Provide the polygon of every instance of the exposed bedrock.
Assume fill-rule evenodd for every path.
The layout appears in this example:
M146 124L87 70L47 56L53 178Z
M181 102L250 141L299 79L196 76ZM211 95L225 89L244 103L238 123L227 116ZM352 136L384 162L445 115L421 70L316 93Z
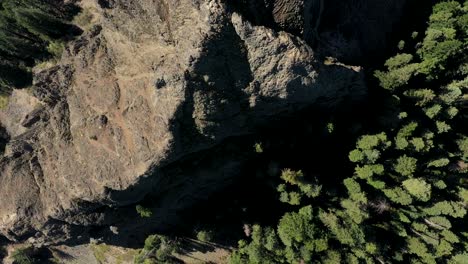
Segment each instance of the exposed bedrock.
M412 31L418 30L418 23L428 16L434 1L379 0L239 0L237 1L228 1L231 8L242 13L252 23L286 31L302 38L321 55L334 57L345 63L368 65L380 61L386 57L388 50L395 49L399 40L409 38Z
M8 141L0 165L0 233L12 241L33 238L37 241L55 243L86 240L95 227L118 226L122 231L133 227L127 217L137 217L133 206L150 193L159 209L158 220L150 223L154 226L167 224L172 214L227 183L236 175L236 166L243 160L226 146L220 145L225 139L254 132L257 126L267 123L272 118L288 115L311 105L332 108L346 101L359 99L366 93L361 69L333 62L325 63L317 59L314 52L304 40L287 32L254 25L218 1L162 1L88 0L86 4L95 6L97 23L81 37L69 44L59 64L53 68L35 73L33 88L15 91L7 108L0 111L0 140ZM210 152L201 159L200 154ZM285 19L285 25L292 23Z

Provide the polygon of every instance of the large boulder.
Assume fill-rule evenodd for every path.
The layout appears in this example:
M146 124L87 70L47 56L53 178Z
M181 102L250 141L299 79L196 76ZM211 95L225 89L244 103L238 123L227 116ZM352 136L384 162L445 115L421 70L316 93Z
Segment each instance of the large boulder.
M346 100L359 99L364 93L363 76L358 67L351 67L338 63L322 63L305 41L291 34L261 26L254 26L240 15L229 11L220 1L166 0L138 1L114 0L82 1L95 10L95 25L81 37L69 44L59 64L52 68L35 73L33 87L27 91L14 92L9 107L0 111L0 118L10 139L0 160L0 233L12 240L22 240L32 237L55 243L80 238L91 226L114 225L122 211L118 209L137 203L150 192L160 198L159 206L169 212L190 203L190 199L182 199L208 183L212 186L223 181L223 176L203 172L199 166L192 166L189 173L179 174L175 185L170 183L176 173L175 164L196 153L215 147L225 138L254 132L256 127L279 115L287 115L311 105L334 107ZM220 169L232 176L235 164L227 157L217 157Z

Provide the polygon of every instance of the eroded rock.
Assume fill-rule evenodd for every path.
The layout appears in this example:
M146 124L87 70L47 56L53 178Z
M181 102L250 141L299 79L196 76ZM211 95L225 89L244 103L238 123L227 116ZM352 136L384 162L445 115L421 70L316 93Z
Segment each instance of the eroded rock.
M0 162L0 233L12 240L23 240L33 236L40 242L57 242L86 240L92 226L118 226L120 232L126 228L118 223L128 209L118 209L138 202L149 193L158 197L163 219L191 202L190 195L201 195L202 191L210 191L226 179L196 166L182 173L173 165L194 153L212 148L228 137L250 133L260 124L267 122L270 118L291 113L313 104L333 107L348 99L359 98L365 90L360 69L336 63L325 65L314 56L314 51L301 39L289 33L253 25L238 14L229 12L221 1L164 0L146 1L87 1L98 10L98 24L79 39L70 43L59 65L36 74L31 93L35 101L34 105L22 99L20 93L13 94L14 107L0 113L3 122L12 137ZM209 168L228 178L235 174L236 161L227 156L221 159L216 168Z

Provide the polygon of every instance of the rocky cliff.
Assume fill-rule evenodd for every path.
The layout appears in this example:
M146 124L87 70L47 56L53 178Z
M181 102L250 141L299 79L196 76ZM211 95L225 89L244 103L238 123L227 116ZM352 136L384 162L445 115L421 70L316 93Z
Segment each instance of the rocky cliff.
M33 86L29 89L14 91L7 108L0 111L0 141L7 142L0 161L0 233L11 240L22 240L33 237L37 241L54 243L87 238L93 226L119 226L131 214L126 206L137 203L150 193L157 198L161 212L154 226L172 212L190 204L192 197L211 191L234 175L236 162L229 149L222 149L222 155L194 165L189 158L219 145L224 139L253 132L260 125L275 117L287 115L311 105L334 107L347 100L357 99L364 94L363 76L359 67L350 67L332 60L325 63L302 38L292 34L298 26L286 18L281 23L286 31L270 28L266 25L253 24L234 8L217 0L139 1L111 0L83 0L80 5L93 11L95 24L80 37L69 44L58 65L35 73ZM190 163L181 172L178 165L184 162ZM274 10L282 10L292 6L279 6Z
M403 0L317 0L240 0L232 2L233 8L237 11L244 13L246 17L256 25L264 25L277 30L283 30L298 36L314 48L317 52L338 58L341 62L363 65L381 58L390 45L395 44L393 38L398 38L396 29L401 32L405 16L418 16L426 13L425 9L431 5L429 0L426 4ZM411 9L415 9L410 15Z

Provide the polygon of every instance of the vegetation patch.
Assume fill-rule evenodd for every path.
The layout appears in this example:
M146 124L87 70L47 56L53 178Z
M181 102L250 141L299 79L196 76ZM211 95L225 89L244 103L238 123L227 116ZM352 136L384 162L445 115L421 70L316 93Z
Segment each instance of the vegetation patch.
M212 231L204 230L200 230L202 231L198 231L196 236L199 241L206 242L211 242L213 239L213 233Z
M140 251L135 257L134 262L136 264L150 264L163 263L167 264L174 263L178 263L172 254L178 250L178 245L177 241L165 236L159 235L150 235L145 241L144 247Z
M36 64L52 58L58 59L62 54L65 41L80 33L79 29L71 24L69 22L77 12L78 8L72 4L64 4L63 1L21 0L4 0L0 4L0 94L4 97L8 95L12 88L21 88L29 86L32 80L31 68Z
M230 263L428 263L466 263L468 259L468 230L466 225L467 205L465 195L468 189L467 167L459 165L467 163L467 143L466 116L460 113L466 110L463 97L468 91L468 23L468 2L447 1L435 5L425 34L412 34L412 39L398 44L399 53L386 61L384 68L375 72L383 93L392 98L386 102L391 110L379 117L379 125L370 128L374 133L365 133L357 138L354 149L348 154L355 173L345 176L341 186L336 186L339 192L329 192L321 187L321 179L305 174L300 170L284 169L280 177L283 181L278 187L280 201L290 205L278 222L276 226L253 225L246 234L246 238L239 241L238 250L231 255Z
M91 247L94 255L97 261L102 264L105 263L106 263L106 254L110 251L110 247L108 245L104 244L92 244Z
M8 95L4 94L0 94L0 109L3 109L7 107L8 105L9 99Z

